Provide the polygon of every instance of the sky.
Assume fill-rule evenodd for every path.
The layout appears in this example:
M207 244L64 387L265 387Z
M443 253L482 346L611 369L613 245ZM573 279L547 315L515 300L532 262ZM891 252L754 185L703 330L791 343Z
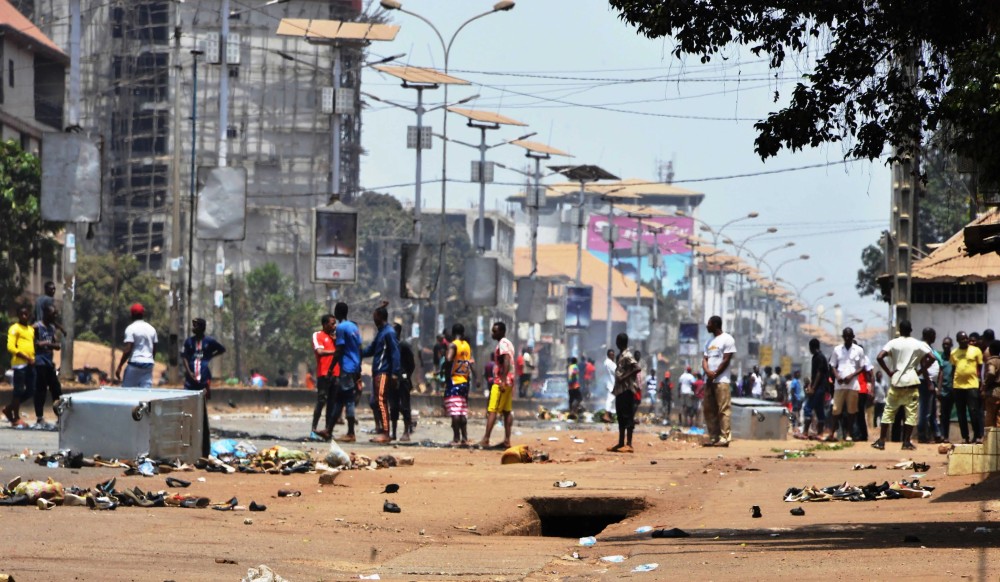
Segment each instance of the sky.
M672 39L645 39L602 0L518 0L513 11L494 13L470 23L454 38L448 72L473 84L449 89L449 103L477 94L481 97L464 107L493 111L529 124L529 128L511 127L487 133L489 144L513 139L534 130L533 139L574 154L571 163L596 164L620 177L658 180L658 164L673 161L675 185L706 194L697 216L714 228L755 211L760 216L727 226L721 236L738 242L774 227L778 232L753 238L745 247L758 255L793 241L794 246L767 253L766 262L795 287L809 285L802 294L807 303L818 301L831 313L836 302L842 306L845 324L884 326L887 305L858 295L854 287L863 247L875 243L888 225L890 210L890 172L882 160L844 163L842 143L781 155L763 162L753 151L754 122L783 105L804 67L788 66L776 76L761 58L736 47L705 65L690 57L683 62L671 55ZM362 158L362 187L392 194L412 204L414 195L415 151L406 149L406 127L416 123L412 112L367 99L371 107L364 113L362 141L368 155ZM370 48L371 59L406 52L396 63L444 69L444 52L431 27L413 16L392 11L391 22L402 27L394 41L377 43ZM487 0L405 0L403 7L432 21L447 42L463 21L492 7ZM426 211L441 210L441 141L436 139L432 150L423 152L423 198ZM363 91L404 104L415 105L415 91L402 88L396 79L367 68L362 78ZM504 199L520 190L521 175L497 167L494 184L487 186L487 208L502 207ZM470 162L479 151L451 143L448 149L448 180L469 180ZM469 208L478 200L478 185L448 182L448 208ZM517 168L526 167L522 149L506 145L488 151L488 159ZM479 132L464 126L464 118L449 116L448 138L478 143ZM425 106L441 105L444 91L425 91ZM425 115L425 122L441 133L441 110ZM714 178L764 173L768 174L719 180ZM810 259L785 262L807 253Z

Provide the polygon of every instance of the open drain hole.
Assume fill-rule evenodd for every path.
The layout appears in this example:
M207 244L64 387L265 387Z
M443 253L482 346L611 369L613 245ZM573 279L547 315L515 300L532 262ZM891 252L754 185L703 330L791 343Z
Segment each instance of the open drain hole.
M568 538L577 538L597 535L610 525L617 523L635 515L646 509L648 505L642 497L627 497L585 496L583 497L533 497L525 499L533 510L534 515L526 521L506 528L502 533L508 535L534 536Z

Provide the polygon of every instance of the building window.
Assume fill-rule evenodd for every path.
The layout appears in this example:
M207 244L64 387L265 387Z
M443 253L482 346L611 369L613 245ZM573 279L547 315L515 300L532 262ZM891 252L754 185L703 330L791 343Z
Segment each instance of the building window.
M917 304L987 304L987 283L914 283L911 290L912 296L912 303Z

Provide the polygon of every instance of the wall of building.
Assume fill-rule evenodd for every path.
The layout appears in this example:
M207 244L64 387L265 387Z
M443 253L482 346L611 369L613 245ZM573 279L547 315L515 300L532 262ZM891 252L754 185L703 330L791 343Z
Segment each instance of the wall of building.
M981 332L987 328L1000 329L1000 302L994 301L983 304L922 304L916 303L911 305L911 322L916 336L925 327L932 327L937 331L938 342L947 335L953 338L958 331L972 332L976 331ZM987 286L987 297L1000 297L1000 282L990 282Z
M6 113L12 116L27 119L34 119L35 115L34 98L34 53L23 48L13 37L3 36L0 40L3 44L2 70L0 76L3 86L3 101L0 105Z

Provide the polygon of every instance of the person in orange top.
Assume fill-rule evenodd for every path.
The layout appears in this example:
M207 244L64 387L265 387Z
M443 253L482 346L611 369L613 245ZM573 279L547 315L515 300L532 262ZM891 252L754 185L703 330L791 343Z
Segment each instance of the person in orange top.
M322 315L321 322L322 329L313 333L312 342L317 364L317 376L318 380L316 405L314 407L310 440L328 440L330 436L329 432L317 430L319 421L325 407L327 418L327 423L331 424L330 414L331 415L334 402L334 391L339 373L339 365L334 364L336 349L334 337L336 325L336 318L331 314Z

